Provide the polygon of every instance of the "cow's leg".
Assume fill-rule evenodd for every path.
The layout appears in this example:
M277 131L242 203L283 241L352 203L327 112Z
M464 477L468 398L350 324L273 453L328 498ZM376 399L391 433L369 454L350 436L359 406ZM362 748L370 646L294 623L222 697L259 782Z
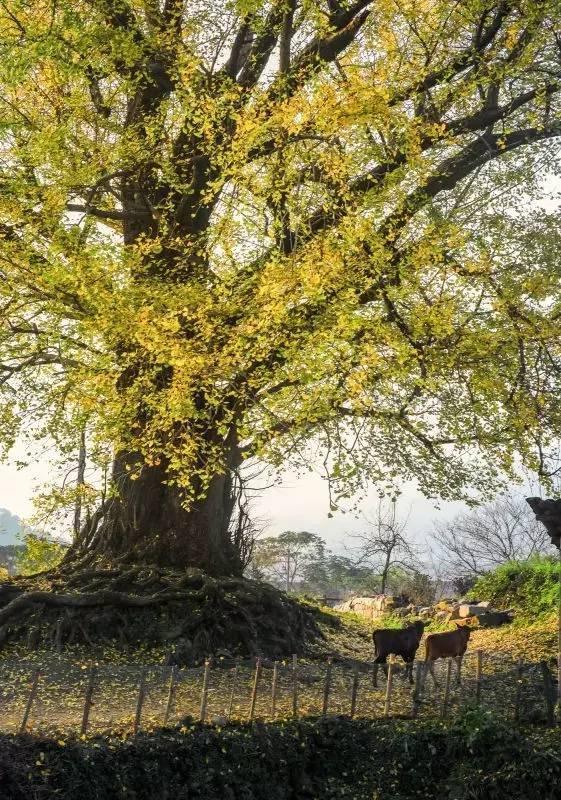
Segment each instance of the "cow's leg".
M412 684L414 683L413 673L414 657L409 657L406 661L406 668L405 673L409 678L409 683Z
M461 685L461 671L463 656L461 655L456 657L457 671L457 686Z
M376 689L378 685L377 680L378 668L381 663L386 676L387 676L387 667L386 662L387 656L380 656L375 657L373 668L373 685Z
M402 653L401 657L405 665L404 672L404 678L406 681L409 677L410 682L412 682L412 665L410 656Z
M431 675L434 683L435 688L436 687L438 686L438 682L435 675L434 670L434 660L427 660L425 663L425 678L426 676L426 671L430 672Z

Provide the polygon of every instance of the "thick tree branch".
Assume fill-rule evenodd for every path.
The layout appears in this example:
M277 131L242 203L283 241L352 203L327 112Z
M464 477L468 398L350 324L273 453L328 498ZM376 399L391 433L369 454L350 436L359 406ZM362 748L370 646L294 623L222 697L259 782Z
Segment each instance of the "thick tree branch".
M285 0L276 0L263 25L262 32L255 39L238 78L238 83L246 89L253 87L259 79L277 43L281 25L286 6Z
M66 203L66 210L72 212L81 213L101 219L120 221L139 219L151 219L153 215L148 211L120 211L100 209L92 206L74 203Z

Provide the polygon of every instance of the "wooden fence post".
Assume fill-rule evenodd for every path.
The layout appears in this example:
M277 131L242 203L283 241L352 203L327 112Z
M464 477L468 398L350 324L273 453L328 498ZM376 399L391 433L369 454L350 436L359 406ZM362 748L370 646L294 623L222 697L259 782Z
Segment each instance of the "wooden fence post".
M271 717L274 719L276 715L277 688L278 676L278 664L275 660L273 667L272 683L271 694Z
M293 686L292 709L293 717L297 718L298 712L298 662L297 655L293 654L292 660L293 676Z
M40 670L35 670L33 677L33 681L25 708L21 724L19 730L20 734L25 732L26 727L34 700L37 694L39 680L41 675Z
M209 658L205 660L205 664L203 678L203 683L201 695L200 714L200 721L204 722L206 718L207 705L208 695L208 690L209 678L211 663L211 659Z
M516 690L514 712L514 721L518 723L520 716L520 709L522 692L523 680L523 663L520 659L517 664L516 677Z
M480 703L481 692L482 678L482 669L483 653L479 648L476 652L477 657L476 668L476 705Z
M171 671L169 687L166 707L164 717L164 725L168 724L169 717L170 717L175 695L177 676L177 666L173 664Z
M229 704L227 715L227 719L229 722L231 717L235 696L235 691L237 687L237 680L239 669L239 664L236 664L233 673L231 689Z
M350 719L353 719L355 714L357 697L359 682L359 672L358 667L355 667L352 686L351 693Z
M553 687L549 667L546 661L542 661L540 664L542 672L543 681L547 723L552 726L554 720L554 712L555 706L553 698Z
M145 667L141 673L139 684L139 688L134 722L133 729L134 734L138 733L141 721L142 709L145 697L145 686L147 670Z
M255 710L258 688L259 680L261 672L261 658L257 656L256 663L254 681L251 700L250 712L249 719L252 723L254 719Z
M385 701L384 708L384 717L389 716L391 705L391 697L393 685L394 657L395 656L391 655L390 656L388 667L388 671L387 680Z
M447 712L447 708L449 700L450 692L451 677L452 667L452 658L448 658L447 661L445 688L444 697L441 710L441 718L445 718Z
M424 669L424 662L418 661L417 663L415 675L415 683L413 693L412 715L415 719L418 715L421 702L421 698L423 685Z
M322 714L325 718L328 712L329 696L331 685L332 662L332 658L330 655L327 660L327 665L324 688Z
M89 716L92 703L92 699L94 688L96 672L95 667L91 667L89 671L89 677L85 695L82 721L80 735L85 736L87 732L89 721Z

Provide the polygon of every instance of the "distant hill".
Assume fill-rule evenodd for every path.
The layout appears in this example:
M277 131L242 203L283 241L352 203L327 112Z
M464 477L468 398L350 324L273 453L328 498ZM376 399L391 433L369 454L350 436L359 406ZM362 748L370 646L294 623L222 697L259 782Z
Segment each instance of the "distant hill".
M15 537L23 530L23 524L19 517L13 514L8 510L0 507L0 546L13 545L22 543Z

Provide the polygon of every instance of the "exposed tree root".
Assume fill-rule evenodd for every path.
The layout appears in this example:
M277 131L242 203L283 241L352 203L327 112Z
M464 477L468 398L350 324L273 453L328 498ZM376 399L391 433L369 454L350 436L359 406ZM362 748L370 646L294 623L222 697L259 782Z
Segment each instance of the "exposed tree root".
M26 639L30 649L47 644L58 650L71 643L98 644L110 642L126 648L141 644L162 646L170 652L170 661L178 663L193 663L213 653L240 655L261 654L275 659L304 651L307 645L321 637L316 612L267 585L238 578L212 578L198 571L181 572L152 567L111 564L94 566L90 564L81 569L64 567L50 573L20 578L0 586L0 645L8 639Z

